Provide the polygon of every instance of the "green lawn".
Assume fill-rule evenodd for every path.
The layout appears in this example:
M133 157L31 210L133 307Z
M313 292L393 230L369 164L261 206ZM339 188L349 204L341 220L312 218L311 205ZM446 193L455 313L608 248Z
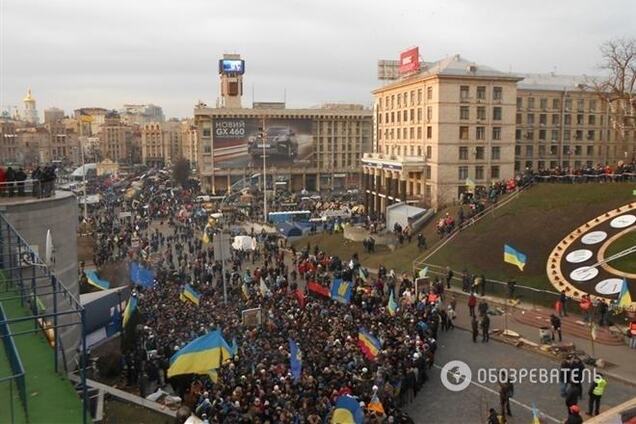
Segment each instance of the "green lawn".
M452 267L459 270L466 268L471 272L484 273L486 277L504 281L514 278L518 283L544 289L553 289L545 274L546 262L549 254L556 244L571 231L583 223L616 207L624 205L635 199L632 193L635 184L623 183L595 184L539 184L476 225L464 231L429 260L433 264ZM503 247L506 242L527 255L528 259L523 272L514 266L503 262Z
M30 334L15 336L14 339L26 373L26 383L27 399L30 423L82 423L82 404L71 383L64 377L54 372L54 352L45 339L41 331ZM0 383L0 423L10 423L9 396L9 385ZM2 305L9 318L15 318L30 315L29 311L22 308L18 299L2 301ZM26 422L22 409L22 405L14 389L15 402L14 408L17 423ZM14 333L33 329L33 321L10 324L10 329ZM0 358L0 377L11 374L3 348ZM7 291L1 290L0 298L15 296L17 292L11 290Z
M605 258L631 247L636 246L636 231L633 231L626 234L615 241L608 247L605 253ZM618 270L630 273L636 273L636 253L632 253L607 263L614 268L618 269Z

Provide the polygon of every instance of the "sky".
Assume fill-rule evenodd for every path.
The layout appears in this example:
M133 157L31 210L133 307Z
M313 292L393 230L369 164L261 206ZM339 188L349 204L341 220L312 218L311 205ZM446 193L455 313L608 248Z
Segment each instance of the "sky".
M598 74L600 61L599 44L616 37L636 37L636 0L436 0L231 0L124 0L95 1L77 0L0 0L0 110L21 105L27 89L31 87L40 113L49 106L63 107L67 114L80 107L96 106L117 109L127 103L152 103L162 106L167 117L189 117L199 99L212 107L218 96L218 59L225 53L240 53L246 62L243 105L256 101L287 101L288 107L308 107L325 103L358 103L371 106L371 90L381 85L377 78L377 59L398 59L400 51L419 45L421 60L432 61L457 53L468 59L504 71L576 74Z

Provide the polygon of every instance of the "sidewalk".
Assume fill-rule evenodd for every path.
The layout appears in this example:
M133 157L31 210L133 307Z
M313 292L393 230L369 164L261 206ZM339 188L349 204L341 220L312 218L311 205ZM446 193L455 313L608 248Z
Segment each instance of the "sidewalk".
M630 385L636 385L636 368L634 364L636 357L636 350L629 349L626 344L603 344L594 342L594 357L602 359L608 364L603 371L605 375ZM521 337L539 344L539 328L535 325L529 325L524 319L522 323L515 318L514 314L533 315L542 316L546 311L533 312L532 305L517 304L513 307L508 306L507 315L490 315L490 329L507 329L518 333ZM576 316L567 317L568 326L563 325L563 343L569 342L574 343L576 350L588 353L592 352L592 343L589 337L583 338L579 330L575 330L573 322L581 318ZM460 290L452 288L445 293L453 293L457 299L457 317L455 321L456 326L470 331L471 327L467 304L468 295ZM488 296L483 296L491 308L505 308L505 299ZM559 359L553 355L547 354L556 361ZM478 301L483 298L478 295ZM585 335L590 331L584 330ZM533 320L532 316L529 321Z

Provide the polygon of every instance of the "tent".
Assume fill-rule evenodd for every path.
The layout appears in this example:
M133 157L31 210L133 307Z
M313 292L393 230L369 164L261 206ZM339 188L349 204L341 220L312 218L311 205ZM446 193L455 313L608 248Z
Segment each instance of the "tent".
M232 248L236 250L241 250L245 251L250 250L255 250L257 245L255 239L249 236L243 235L238 235L240 236L235 236L234 241L232 244Z
M277 224L277 229L279 233L283 236L287 238L294 237L299 237L303 235L303 229L293 223L289 222L283 222Z
M71 175L73 177L83 177L88 174L88 172L92 170L96 171L97 167L97 163L89 163L81 166L74 170Z
M409 205L405 203L398 203L387 207L386 212L386 226L391 232L396 222L398 223L404 228L425 215L428 210L425 209Z

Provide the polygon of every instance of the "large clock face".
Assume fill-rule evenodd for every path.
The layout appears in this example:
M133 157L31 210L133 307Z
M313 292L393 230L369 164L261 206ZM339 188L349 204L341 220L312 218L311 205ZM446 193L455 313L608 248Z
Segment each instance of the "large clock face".
M632 300L636 298L636 203L631 203L608 212L580 226L565 237L552 251L547 261L547 274L551 282L558 291L565 290L568 295L579 299L584 294L609 299L616 299L622 288L623 279L627 280Z

